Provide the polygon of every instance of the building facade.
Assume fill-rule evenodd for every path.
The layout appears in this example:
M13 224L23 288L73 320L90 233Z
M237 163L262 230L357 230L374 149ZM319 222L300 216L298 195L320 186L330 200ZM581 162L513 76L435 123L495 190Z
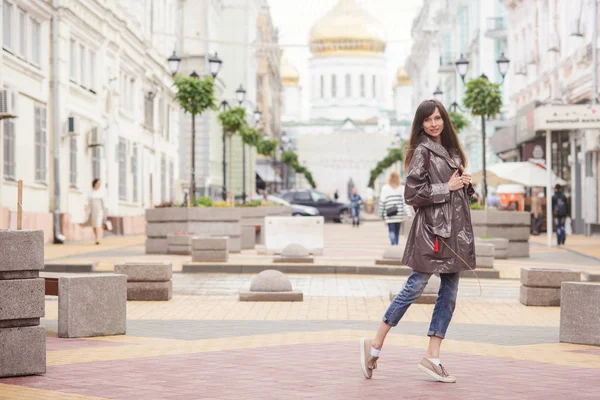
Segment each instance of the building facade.
M10 98L15 118L2 120L2 178L0 182L1 226L14 226L14 212L16 208L16 181L22 179L24 183L24 227L44 229L46 241L51 241L54 235L62 232L68 241L91 237L91 231L80 228L86 217L85 206L93 178L101 178L109 216L114 219L118 233L141 233L144 229L144 209L172 199L174 195L174 177L178 175L178 147L179 113L173 97L172 81L165 56L152 46L152 38L132 16L135 2L79 0L74 2L5 0L1 3L3 25L0 84L4 96ZM172 20L169 29L174 29L176 21Z

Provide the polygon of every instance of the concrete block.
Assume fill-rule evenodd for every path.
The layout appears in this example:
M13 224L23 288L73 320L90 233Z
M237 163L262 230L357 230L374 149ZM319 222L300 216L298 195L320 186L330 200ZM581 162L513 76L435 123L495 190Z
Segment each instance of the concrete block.
M187 222L155 222L153 223L148 223L146 226L146 236L149 238L167 238L171 234L178 232L189 232L189 226Z
M476 238L476 247L478 243L488 243L494 245L494 259L506 259L508 255L508 248L509 240L504 238Z
M484 243L478 242L476 240L475 249L475 255L477 256L490 257L494 257L495 248L493 244Z
M387 259L383 258L385 259L376 259L375 262L376 265L388 265L399 266L403 266L405 265L402 261L401 259Z
M142 301L163 301L170 300L172 296L172 281L168 281L164 282L127 282L127 300Z
M477 268L474 273L472 270L463 270L461 273L461 278L474 278L478 277L480 279L500 279L500 271L490 268L485 268L481 269Z
M530 306L560 306L561 296L561 288L538 288L521 285L520 290L520 301L523 305Z
M241 218L244 222L244 220L258 219L262 219L267 215L266 208L267 207L242 207L241 209L240 207L241 214Z
M324 248L324 217L304 217L300 218L294 217L274 217L270 216L265 218L265 247L267 251L272 251L279 253L287 246L291 244L299 244L305 247L313 254L321 254Z
M227 262L228 260L229 252L225 250L192 250L192 262Z
M229 252L232 253L240 253L242 249L241 242L241 237L229 237L228 244Z
M286 257L282 256L280 257L274 257L273 259L273 263L295 263L300 264L304 263L309 264L314 264L314 257L309 256L307 257Z
M503 226L497 225L491 226L487 225L485 226L473 226L473 230L475 235L479 237L484 236L495 237L499 237L507 239L510 241L528 241L530 233L530 228L526 226Z
M191 255L191 250L192 252L191 246L183 245L168 245L167 248L167 254L180 255Z
M168 247L167 238L147 238L145 244L145 254L167 254Z
M46 335L45 328L40 326L24 327L0 329L0 378L7 377L22 376L44 374L46 371Z
M583 273L584 278L583 280L591 282L600 282L600 274L596 273L589 273L585 272L587 273Z
M40 270L44 269L44 234L42 230L23 230L19 231L3 230L0 233L0 272L34 270Z
M203 208L195 207L189 209L188 216L188 221L197 221L236 222L240 222L242 211L238 208L223 208L213 207Z
M123 275L111 274L103 274L101 275L92 275L63 277L59 278L58 317L58 337L70 338L104 336L125 334L126 326L127 277Z
M10 271L0 272L0 280L26 279L31 279L38 278L39 276L39 271L37 270L30 270L26 271Z
M292 287L291 282L287 276L281 272L276 270L264 270L252 279L250 291L255 292L292 292Z
M250 225L252 226L242 226L242 234L241 238L242 244L242 249L254 249L256 242L256 229L255 225Z
M192 251L207 250L220 250L229 251L229 241L227 237L205 237L201 238L194 238L192 241Z
M171 233L167 235L167 241L168 245L173 246L191 246L191 241L194 236L197 236L194 234L177 234Z
M303 301L303 293L298 291L282 292L259 292L243 291L239 293L239 301L245 301L268 302L277 302L288 301L292 302L299 301Z
M116 264L114 270L116 274L122 274L127 276L127 282L165 282L172 279L172 264L167 262L161 263L162 262L148 263L126 263Z
M476 267L479 268L493 268L494 264L494 256L490 257L478 256L477 254L476 259Z
M562 282L561 299L560 322L560 331L559 338L560 342L600 346L600 284L596 283Z
M183 264L182 269L182 273L232 273L239 274L243 272L243 268L241 265L221 264L199 264L189 263L187 264Z
M520 242L510 241L508 247L508 258L529 257L529 243L527 242Z
M150 223L153 222L183 222L188 220L188 208L178 208L173 207L169 208L162 208L146 209L146 221Z
M515 226L530 226L531 217L529 212L500 211L492 210L471 210L471 221L473 225L492 225Z
M65 263L56 262L58 263L51 263L45 264L44 272L51 272L55 273L59 272L64 273L89 273L93 272L98 263L96 262Z
M34 326L38 326L40 323L40 318L28 318L24 319L4 320L0 320L0 329L6 328L25 327Z
M11 320L40 318L45 315L45 305L44 301L45 283L43 278L29 279L0 281L0 320Z
M552 288L560 288L563 282L577 282L581 281L581 273L578 271L574 271L566 269L556 269L534 268L521 268L521 283L525 286L531 287Z
M242 226L239 221L235 222L221 222L217 221L209 222L197 222L191 221L188 226L191 231L208 236L222 236L237 237L241 236L242 232Z

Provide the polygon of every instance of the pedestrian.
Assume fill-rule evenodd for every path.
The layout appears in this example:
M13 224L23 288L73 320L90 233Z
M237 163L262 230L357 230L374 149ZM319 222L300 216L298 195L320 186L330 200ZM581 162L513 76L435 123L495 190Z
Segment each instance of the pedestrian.
M92 182L92 189L89 193L85 210L88 215L88 222L85 224L92 227L94 233L96 245L99 245L102 238L103 228L107 221L107 216L108 214L105 206L104 197L104 192L102 188L100 179L96 178Z
M360 221L360 208L363 203L362 197L358 194L358 189L353 186L352 193L350 196L350 202L352 217L352 222L353 226L359 227Z
M568 215L568 209L567 198L563 193L563 189L560 184L556 184L554 190L554 194L552 197L552 207L555 227L555 231L557 236L557 243L559 246L565 244L566 238L565 222Z
M539 235L541 226L543 221L543 217L541 199L543 196L543 192L538 189L532 189L531 205L532 227L532 235Z
M387 309L374 339L361 339L361 365L363 374L367 379L371 378L387 334L392 327L396 326L411 304L419 298L432 274L439 272L441 283L428 333L429 343L426 354L417 368L439 381L449 383L457 381L440 363L440 348L455 308L460 272L475 267L474 237L471 223L469 204L473 192L470 175L463 171L467 161L445 107L437 100L427 100L420 104L414 116L408 149L406 153L405 166L407 173L405 196L406 203L417 209L404 252L403 264L410 266L413 271L403 288Z
M335 201L337 201L339 198L338 190L336 189L333 196Z
M373 213L374 203L374 192L373 188L369 187L368 187L366 191L366 212L370 214Z
M382 187L380 198L380 206L381 216L384 220L388 228L390 242L393 247L399 244L399 236L402 222L408 219L408 212L404 197L404 186L401 185L401 180L400 175L394 171L389 174L387 184Z

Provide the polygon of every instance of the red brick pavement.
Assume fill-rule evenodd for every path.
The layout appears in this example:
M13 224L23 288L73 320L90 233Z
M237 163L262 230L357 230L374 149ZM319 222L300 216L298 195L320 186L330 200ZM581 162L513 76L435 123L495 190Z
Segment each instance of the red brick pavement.
M418 349L395 347L384 347L374 379L369 381L363 378L359 366L359 347L358 342L308 345L293 345L245 350L211 352L152 358L55 366L49 367L46 376L4 379L0 383L20 385L55 391L115 399L262 399L361 399L372 398L465 400L470 399L571 399L600 399L600 376L597 370L461 354L444 354L443 361L448 370L459 379L457 384L443 384L432 381L415 367L424 353Z

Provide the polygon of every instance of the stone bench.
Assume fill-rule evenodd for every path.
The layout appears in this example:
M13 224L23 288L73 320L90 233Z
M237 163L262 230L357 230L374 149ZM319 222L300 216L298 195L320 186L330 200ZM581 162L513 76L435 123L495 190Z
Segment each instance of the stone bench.
M493 257L496 259L508 259L508 254L509 240L504 238L476 238L476 245L479 243L483 243L490 244L494 245L494 252Z
M46 373L46 335L45 328L40 326L40 320L45 314L44 280L39 277L40 270L44 269L44 231L12 231L0 229L0 378L41 374Z
M493 244L480 242L476 240L475 246L476 268L493 268L494 264L494 260L495 248Z
M503 238L508 240L507 252L506 256L509 258L520 257L529 257L529 238L530 232L531 216L529 212L498 211L492 210L471 210L471 220L475 236L480 237Z
M194 233L185 233L179 234L171 233L167 235L167 254L182 255L191 255L191 241L193 237Z
M192 262L227 262L229 255L229 246L230 240L226 237L201 237L192 239Z
M43 274L47 281L47 294L52 295L53 281L57 282L58 308L58 338L75 338L118 335L125 334L126 328L127 276L115 274L74 275L64 274Z
M579 282L581 279L581 272L564 269L524 268L521 268L521 275L520 302L527 306L561 306L561 284L564 282Z
M115 264L115 273L127 276L127 300L152 301L164 301L172 299L172 263L132 263Z
M562 282L561 299L560 322L560 329L559 338L560 342L579 344L600 346L600 283L582 282Z

